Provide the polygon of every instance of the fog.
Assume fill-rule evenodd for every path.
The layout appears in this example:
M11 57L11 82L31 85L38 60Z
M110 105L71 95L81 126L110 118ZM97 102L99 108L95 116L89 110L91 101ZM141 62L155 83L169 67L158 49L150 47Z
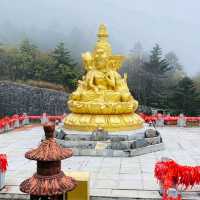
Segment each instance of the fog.
M100 23L105 23L108 27L111 42L115 53L120 53L127 54L136 42L140 41L145 51L150 51L156 42L162 47L164 53L171 51L175 52L184 68L190 76L200 72L200 14L200 1L198 0L113 0L0 0L0 43L9 44L18 44L23 38L28 38L42 49L49 49L54 47L60 41L64 41L69 49L72 50L73 55L79 55L82 51L91 50L94 44L97 30Z

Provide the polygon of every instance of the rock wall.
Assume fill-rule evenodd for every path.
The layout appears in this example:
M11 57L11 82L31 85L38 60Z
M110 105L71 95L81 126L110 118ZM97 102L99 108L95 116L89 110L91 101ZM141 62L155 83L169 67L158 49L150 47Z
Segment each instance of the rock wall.
M0 115L2 116L9 115L17 113L24 113L35 115L39 115L45 112L49 114L54 115L62 114L68 111L66 106L66 102L68 98L68 94L64 92L47 89L34 87L21 84L11 83L13 82L8 82L2 81L4 82L0 82Z

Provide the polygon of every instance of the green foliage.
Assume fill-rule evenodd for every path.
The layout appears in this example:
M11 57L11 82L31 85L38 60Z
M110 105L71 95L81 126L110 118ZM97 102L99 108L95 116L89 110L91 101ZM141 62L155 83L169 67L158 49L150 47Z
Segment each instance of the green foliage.
M60 42L57 46L52 53L52 57L57 61L58 65L63 64L63 65L67 65L71 67L75 66L76 65L71 58L70 53L65 47L63 42Z
M64 48L64 43L59 43L57 47L51 52L43 52L39 50L36 46L26 39L21 42L19 48L6 48L4 47L0 48L0 79L16 81L17 80L24 80L22 81L31 80L39 80L51 82L56 84L60 84L65 86L71 90L75 88L77 80L80 76L80 72L76 69L75 70L76 65L70 55L69 51Z
M148 63L147 61L143 67L145 70L146 71L154 75L159 78L162 77L160 78L164 77L166 72L170 70L171 70L171 68L168 63L166 59L164 58L162 58L162 51L158 44L157 43L151 52L150 57L150 59Z
M198 74L194 77L194 81L195 87L199 93L200 95L200 74Z
M177 114L178 113L183 113L187 115L197 115L199 111L198 108L200 104L200 94L195 87L194 82L188 77L184 77L183 79L179 81L175 88L173 89L173 93L171 99L171 108L175 110Z
M76 85L76 82L80 74L81 73L77 73L75 67L77 66L71 58L70 53L64 46L64 43L60 42L62 43L59 43L52 53L50 54L54 59L56 63L54 67L53 74L54 80L56 83L63 84L67 84L70 89L74 89Z
M145 82L146 91L147 91L145 95L146 105L151 107L160 108L166 108L166 97L167 89L165 83L167 76L167 71L168 73L171 69L166 59L162 57L162 53L161 49L157 43L151 52L149 61L144 63L143 67L142 65L143 71L146 73L143 73Z

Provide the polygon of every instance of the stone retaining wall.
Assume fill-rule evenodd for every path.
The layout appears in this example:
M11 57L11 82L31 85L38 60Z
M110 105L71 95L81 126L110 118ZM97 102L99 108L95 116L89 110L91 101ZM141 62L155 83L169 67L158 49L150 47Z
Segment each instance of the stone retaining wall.
M15 83L3 81L1 82L0 83L0 116L2 116L14 114L19 113L17 114L24 113L24 112L30 115L39 115L45 112L51 115L57 115L62 114L68 111L66 106L66 102L68 97L68 94L64 92L53 90L41 88Z

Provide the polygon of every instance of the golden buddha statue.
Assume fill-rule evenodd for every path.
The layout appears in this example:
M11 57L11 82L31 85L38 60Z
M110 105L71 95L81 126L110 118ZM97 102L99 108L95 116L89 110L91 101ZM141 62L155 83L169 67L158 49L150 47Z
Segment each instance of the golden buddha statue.
M108 131L132 130L143 127L143 120L135 112L138 106L138 102L133 98L129 91L127 84L127 74L124 74L122 78L118 71L121 66L125 58L120 55L112 55L112 51L111 46L108 41L108 34L105 25L100 25L96 47L92 53L88 52L82 54L82 58L86 73L81 80L78 81L78 88L70 96L68 103L69 108L72 113L65 118L64 123L65 128L73 130L90 131L100 127Z

